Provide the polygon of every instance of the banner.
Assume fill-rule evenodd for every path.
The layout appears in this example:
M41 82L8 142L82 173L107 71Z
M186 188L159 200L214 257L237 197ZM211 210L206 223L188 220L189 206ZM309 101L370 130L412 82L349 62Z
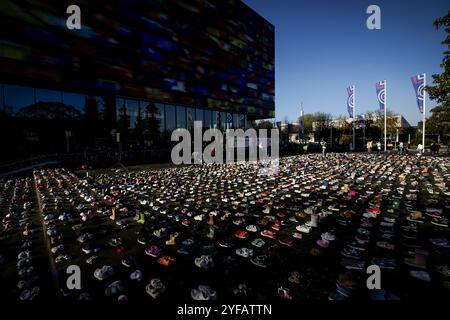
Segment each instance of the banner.
M420 112L423 113L424 101L423 97L424 97L425 80L425 74L420 74L412 77L411 78L412 82L416 95L417 102L419 109Z
M350 117L353 118L354 102L355 86L352 86L347 88L348 95L347 104L347 109Z
M377 82L376 85L377 99L379 104L380 112L382 112L384 113L386 106L386 99L385 101L386 95L386 81L380 81L382 82Z

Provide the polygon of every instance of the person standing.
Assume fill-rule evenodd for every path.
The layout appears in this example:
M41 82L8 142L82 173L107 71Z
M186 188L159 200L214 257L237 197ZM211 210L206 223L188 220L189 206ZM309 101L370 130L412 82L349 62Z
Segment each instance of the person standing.
M322 147L322 153L323 157L325 157L325 153L327 146L327 144L323 138L320 143Z
M417 151L419 156L422 155L423 151L423 146L420 142L417 147Z
M366 147L367 145L367 151L370 155L372 148L372 141L368 141Z
M399 145L399 154L402 155L404 150L404 146L403 142L400 142Z
M381 142L379 141L376 143L378 155L381 151Z

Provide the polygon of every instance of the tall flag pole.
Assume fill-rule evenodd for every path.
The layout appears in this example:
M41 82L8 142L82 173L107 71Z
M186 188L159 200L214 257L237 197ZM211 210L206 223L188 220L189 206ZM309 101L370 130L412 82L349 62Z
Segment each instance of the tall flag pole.
M423 95L423 133L422 139L423 143L423 153L425 153L425 135L426 111L426 92L425 88L426 84L426 75L425 73L423 74L424 78Z
M386 80L376 83L376 85L377 99L379 103L380 111L385 113L384 114L384 150L386 153L387 149L387 98L387 85Z
M300 119L300 124L302 135L302 141L303 139L302 143L304 143L304 117L303 102L301 102L301 106Z
M426 79L426 75L425 73L423 74L416 75L412 77L411 76L412 83L415 90L417 103L419 108L419 110L423 115L422 141L423 151L425 150L425 128L426 114L425 93Z
M356 149L355 133L355 129L356 123L355 124L356 116L356 92L354 84L353 86L354 103L353 108L353 146L353 151L357 150Z
M349 115L352 119L353 129L353 138L352 151L355 150L355 99L356 101L355 94L355 87L354 85L352 86L347 88L348 97L347 102L347 110L349 114Z
M353 129L353 141L352 152L355 148L355 86L352 86L347 88L348 97L347 100L347 109L349 117L353 118L352 119Z

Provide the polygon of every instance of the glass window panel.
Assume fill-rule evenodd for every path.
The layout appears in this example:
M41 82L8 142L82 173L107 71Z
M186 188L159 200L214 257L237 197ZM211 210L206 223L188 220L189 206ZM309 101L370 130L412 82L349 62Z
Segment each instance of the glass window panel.
M212 111L212 127L218 129L220 129L220 123L221 121L220 116L220 112L218 111Z
M134 100L128 99L124 102L126 103L129 119L129 128L130 128L134 129L138 120L139 112L139 102L138 100Z
M83 111L84 110L85 100L85 95L77 93L65 92L63 92L63 103L69 106L71 106L79 110L79 111Z
M56 91L43 89L38 89L37 87L36 92L36 102L62 102L62 94L60 91Z
M167 105L166 103L165 108L165 119L166 127L165 129L168 134L171 134L172 132L176 127L176 107L172 105Z
M212 126L212 111L210 110L204 110L204 127L207 128L211 128Z
M118 98L116 101L117 120L119 128L129 127L130 118L129 115L127 107L126 100L122 98Z
M243 128L244 129L246 128L246 124L245 115L243 114L239 114L238 116L239 128Z
M220 112L220 128L221 130L225 130L227 127L227 113L225 112Z
M14 115L22 108L27 107L35 103L35 92L34 88L18 86L10 85L4 85L4 98L5 104L4 108L7 115Z
M0 114L2 114L3 115L5 111L4 108L4 86L2 83L0 86Z
M195 109L191 108L186 108L187 120L187 129L189 130L193 130L194 126L195 114Z
M186 108L182 106L177 106L177 113L176 111L177 117L177 128L186 128Z
M239 129L239 115L235 113L233 115L233 128L237 129L238 127Z
M160 104L158 103L156 104L155 104L157 108L156 116L159 121L159 130L162 134L165 130L165 117L164 104Z
M202 122L202 126L203 128L206 127L205 121L204 118L204 110L199 108L196 108L195 111L195 121L200 121Z

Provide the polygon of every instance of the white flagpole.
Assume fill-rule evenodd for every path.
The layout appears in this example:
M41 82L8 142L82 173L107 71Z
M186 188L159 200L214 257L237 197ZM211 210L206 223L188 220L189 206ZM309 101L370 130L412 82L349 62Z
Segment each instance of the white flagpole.
M387 134L387 82L388 81L384 80L385 97L384 112L384 151L387 152L387 140L386 142Z
M423 133L422 137L423 151L423 155L425 152L425 130L426 112L426 92L425 88L426 84L426 75L424 72L424 83L423 100L423 127L422 129Z
M354 102L353 109L353 147L352 145L353 149L352 151L354 151L356 150L355 139L355 119L356 111L355 113L356 107L356 90L354 84L353 87Z

